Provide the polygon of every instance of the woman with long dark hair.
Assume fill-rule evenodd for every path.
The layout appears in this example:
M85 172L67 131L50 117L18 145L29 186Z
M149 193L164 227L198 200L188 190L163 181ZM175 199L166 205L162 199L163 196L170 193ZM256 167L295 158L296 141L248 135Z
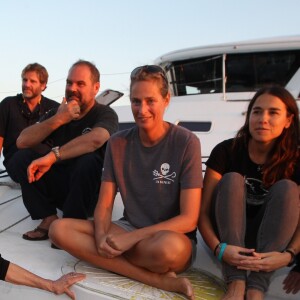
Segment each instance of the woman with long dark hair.
M295 256L300 252L299 199L298 185L300 184L298 143L299 145L299 114L297 105L292 95L282 87L274 86L263 88L257 92L249 104L244 125L238 132L235 138L223 141L214 148L207 162L207 168L204 181L203 197L198 227L206 243L212 250L222 264L223 275L228 286L228 290L223 299L243 300L245 296L248 300L263 299L270 283L270 278L274 271L282 267L293 264Z

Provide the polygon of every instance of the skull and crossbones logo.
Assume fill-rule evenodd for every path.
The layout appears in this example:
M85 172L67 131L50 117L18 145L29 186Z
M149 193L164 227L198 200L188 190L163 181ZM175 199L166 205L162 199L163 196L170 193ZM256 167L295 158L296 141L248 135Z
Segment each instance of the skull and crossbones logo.
M167 175L170 171L170 165L167 163L163 163L160 168L161 174L159 171L155 170L153 171L153 175L157 177L152 178L154 179L152 180L162 179L166 179L174 182L173 178L177 177L176 176L176 172L170 173L172 174Z

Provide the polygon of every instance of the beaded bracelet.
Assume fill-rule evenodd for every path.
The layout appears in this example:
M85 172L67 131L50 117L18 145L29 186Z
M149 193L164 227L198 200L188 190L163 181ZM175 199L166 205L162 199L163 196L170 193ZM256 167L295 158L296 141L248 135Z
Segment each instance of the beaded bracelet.
M227 247L227 243L221 243L220 246L220 251L218 255L218 259L221 263L222 262L222 258L226 247Z

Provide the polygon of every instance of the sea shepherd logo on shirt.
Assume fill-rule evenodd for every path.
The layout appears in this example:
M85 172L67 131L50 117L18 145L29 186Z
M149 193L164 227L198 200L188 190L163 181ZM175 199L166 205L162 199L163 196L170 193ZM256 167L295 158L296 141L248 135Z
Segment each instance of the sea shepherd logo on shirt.
M160 168L160 172L156 170L153 171L153 175L155 176L153 179L156 183L161 184L171 184L171 182L174 182L174 178L176 177L176 172L169 174L170 170L170 165L167 163L163 163Z

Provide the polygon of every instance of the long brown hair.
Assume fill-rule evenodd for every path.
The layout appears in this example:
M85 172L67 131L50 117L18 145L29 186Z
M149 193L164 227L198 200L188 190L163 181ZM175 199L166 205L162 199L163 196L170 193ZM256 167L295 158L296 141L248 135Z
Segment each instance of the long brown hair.
M268 94L277 97L285 104L287 111L287 117L292 116L291 125L287 128L285 128L281 134L276 140L273 147L269 153L266 161L262 169L263 175L262 180L264 185L268 187L272 185L277 181L284 178L291 178L294 171L296 162L298 157L299 133L299 112L296 101L289 91L282 87L278 86L273 86L269 87L264 87L258 91L250 102L247 111L245 122L236 135L233 147L237 152L242 144L247 148L251 137L249 129L249 120L252 109L255 102L258 97L264 94Z

